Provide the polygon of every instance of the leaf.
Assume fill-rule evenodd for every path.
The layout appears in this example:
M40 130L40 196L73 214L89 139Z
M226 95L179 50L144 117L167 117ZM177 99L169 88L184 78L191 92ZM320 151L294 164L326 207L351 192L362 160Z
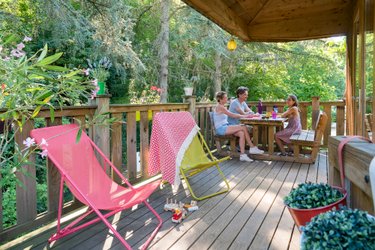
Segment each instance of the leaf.
M77 133L76 139L76 143L79 143L80 139L82 135L82 128L80 128Z
M42 106L37 106L32 115L31 118L35 118L38 114Z
M80 70L76 70L74 71L73 71L65 75L64 76L64 77L69 78L76 75L82 71Z
M58 53L57 53L51 56L45 58L36 64L36 66L43 66L48 65L58 60L63 54L62 52Z
M52 124L54 122L55 114L54 109L51 105L49 108L50 112L50 117Z
M64 67L52 65L46 65L42 67L48 70L58 71L61 72L69 71L69 69Z
M37 58L37 62L39 62L44 59L48 51L48 46L46 43L38 59Z
M7 37L6 38L3 43L4 45L15 41L17 40L17 35L13 34L12 34Z

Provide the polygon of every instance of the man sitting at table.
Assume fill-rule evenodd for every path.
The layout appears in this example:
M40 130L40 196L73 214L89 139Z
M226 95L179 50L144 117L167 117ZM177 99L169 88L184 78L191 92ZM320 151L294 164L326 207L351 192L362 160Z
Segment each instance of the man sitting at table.
M253 113L246 103L246 101L248 97L248 88L242 86L238 88L236 92L237 98L232 101L228 110L232 113L238 114L242 115L253 114ZM240 122L238 118L236 118L228 117L228 123L231 125L238 125Z

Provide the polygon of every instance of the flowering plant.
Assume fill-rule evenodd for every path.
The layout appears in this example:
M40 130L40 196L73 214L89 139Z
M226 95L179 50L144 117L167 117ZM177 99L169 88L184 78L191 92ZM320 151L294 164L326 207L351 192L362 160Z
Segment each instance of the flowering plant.
M98 63L90 63L92 62L88 59L87 61L89 66L88 70L88 74L99 82L105 82L108 78L110 75L109 69L111 68L112 64L108 58L107 57L103 57Z
M14 175L16 171L22 171L21 166L28 164L29 155L37 149L33 139L29 138L23 141L24 146L14 143L15 135L31 120L36 118L41 109L45 107L49 108L51 120L54 121L54 109L56 106L69 105L78 105L89 96L96 95L97 87L94 82L86 79L81 76L82 70L78 69L69 69L64 67L53 65L64 53L57 53L53 55L47 56L48 50L47 45L29 58L24 50L25 44L32 39L26 36L21 43L16 44L17 36L0 37L0 107L0 145L0 172L3 178L1 179L0 186L9 178L9 173ZM40 152L42 157L46 157L47 151Z
M138 97L134 91L133 96L130 100L130 103L133 104L138 104L155 103L159 103L160 101L160 94L162 91L162 89L152 85L152 86L149 87L141 91L140 97L139 95Z

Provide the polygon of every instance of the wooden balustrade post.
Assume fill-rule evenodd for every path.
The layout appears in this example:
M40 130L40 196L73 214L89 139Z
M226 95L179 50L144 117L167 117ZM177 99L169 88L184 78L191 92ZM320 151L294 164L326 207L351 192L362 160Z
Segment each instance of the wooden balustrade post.
M195 116L196 112L195 114L196 104L196 96L185 96L183 97L184 99L184 103L188 103L189 104L188 111L188 113L189 111L195 120L196 118Z
M22 184L22 186L17 184L16 187L16 201L17 223L19 225L28 222L32 221L36 218L37 214L37 204L36 181L36 169L34 164L30 164L22 166L23 170L27 173L26 175L22 173L17 171L16 175L18 179ZM15 136L15 141L19 146L22 151L25 147L23 141L28 137L30 132L33 128L33 122L29 120L22 126L22 131L18 130ZM35 155L31 155L29 159L30 162L35 162Z
M110 160L110 139L109 126L104 126L99 124L99 125L95 124L93 130L94 128L93 134L94 132L94 141L95 143ZM109 112L109 103L111 95L100 95L95 98L97 109L95 112L95 115L101 114L107 112Z
M317 121L320 111L320 104L319 100L320 98L319 96L315 96L313 97L312 98L312 129L315 130L316 125Z
M336 135L344 135L345 127L344 128L345 122L345 106L337 106L336 115Z

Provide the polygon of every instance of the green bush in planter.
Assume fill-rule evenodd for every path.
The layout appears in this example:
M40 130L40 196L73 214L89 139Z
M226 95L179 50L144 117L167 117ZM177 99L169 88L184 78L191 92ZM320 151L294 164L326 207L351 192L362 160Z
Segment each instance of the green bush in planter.
M312 219L305 227L301 227L302 233L301 250L328 249L336 250L335 249L357 250L364 249L368 250L375 249L375 218L369 215L364 211L348 209L344 207L343 209L335 210L320 214Z
M284 203L288 206L293 208L304 209L308 209L320 207L328 205L334 203L342 198L343 194L338 190L333 188L327 184L320 183L320 184L308 182L309 183L303 183L299 184L297 188L293 188L291 192L284 198Z

